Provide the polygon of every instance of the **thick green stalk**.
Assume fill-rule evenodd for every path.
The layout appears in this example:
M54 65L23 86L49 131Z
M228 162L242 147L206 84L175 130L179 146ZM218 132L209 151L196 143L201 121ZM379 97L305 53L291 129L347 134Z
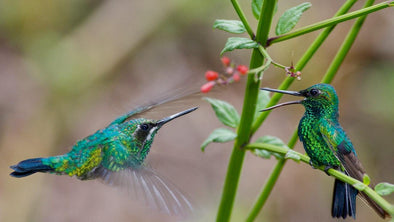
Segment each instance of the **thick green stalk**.
M289 33L279 36L274 37L269 39L267 43L267 46L271 45L271 44L279 42L299 36L320 29L330 26L355 18L366 15L373 12L384 9L385 8L394 6L394 3L391 1L388 1L381 3L365 8L340 16L329 19L301 28Z
M251 128L256 105L257 97L260 84L260 80L255 81L254 75L248 75L245 92L244 101L240 122L237 132L237 138L234 144L233 151L231 155L224 185L220 204L216 220L225 222L229 221L237 189L245 153L245 150L240 148L244 145L248 143L251 135ZM277 0L266 0L263 4L256 35L256 42L266 42L268 37L269 32L273 15L274 8ZM250 69L256 68L262 65L264 59L259 52L258 49L254 49L251 56ZM240 8L235 8L238 15L244 13L239 12Z
M381 207L385 210L392 216L394 215L394 207L371 188L366 185L364 185L358 180L346 175L343 173L334 169L328 170L328 174L342 181L352 185L358 190L363 192L369 196L372 199ZM280 154L284 156L290 151L290 149L270 144L260 143L250 143L243 148L251 150L257 149L261 149ZM291 149L291 153L298 156L298 159L292 159L296 161L301 161L309 165L310 158L308 156L292 150ZM323 171L325 170L324 166L317 168Z
M269 196L287 160L283 159L278 161L276 165L272 171L263 188L260 194L256 200L248 216L247 221L249 222L253 221L257 216L261 210ZM295 66L296 70L302 70L317 50L335 27L335 25L324 29L311 45L298 62ZM270 112L263 112L256 120L253 125L252 130L253 134L257 130L268 116ZM338 11L334 16L339 16L347 12L354 4L358 0L348 0ZM284 90L288 88L295 79L291 77L287 77L278 88ZM275 105L279 100L283 94L276 93L271 99L267 106L268 107ZM297 130L296 130L289 141L288 146L292 149L295 145L298 139ZM333 73L329 75L336 75Z

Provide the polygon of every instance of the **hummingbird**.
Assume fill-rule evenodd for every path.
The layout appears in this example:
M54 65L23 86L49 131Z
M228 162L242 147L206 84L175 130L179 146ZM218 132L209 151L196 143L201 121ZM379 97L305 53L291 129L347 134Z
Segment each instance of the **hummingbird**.
M262 110L263 111L271 110L282 106L294 104L302 104L305 108L305 112L298 125L298 135L300 140L303 144L305 150L310 159L311 167L324 166L326 173L328 169L333 168L340 171L362 182L366 172L357 156L356 152L352 143L338 121L339 114L338 111L338 97L334 88L328 84L317 84L299 92L265 88L260 88L263 90L303 97L304 100L287 102L270 107ZM358 191L352 186L335 178L331 215L337 218L341 217L345 218L348 216L355 218L356 214L356 198ZM365 194L361 191L360 195L377 213L380 217L385 218L389 214L384 210Z
M82 180L98 179L107 184L125 188L128 192L133 191L136 198L143 198L147 204L156 209L171 215L188 215L193 209L190 202L172 183L168 182L145 163L145 159L149 152L154 138L159 129L165 124L179 117L196 110L198 106L169 116L159 120L154 120L142 118L129 119L137 114L152 108L156 104L148 106L142 106L132 111L117 118L106 127L76 142L70 152L62 155L43 158L35 158L24 160L10 167L14 170L10 175L17 178L25 177L38 172L72 176Z

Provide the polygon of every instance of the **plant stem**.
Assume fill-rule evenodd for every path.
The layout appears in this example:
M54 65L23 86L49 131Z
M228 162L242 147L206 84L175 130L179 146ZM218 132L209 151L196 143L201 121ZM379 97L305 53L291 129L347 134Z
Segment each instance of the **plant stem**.
M234 8L243 24L251 39L255 40L255 35L248 22L246 17L241 8L237 0L231 0L231 2Z
M364 186L360 186L361 182L337 170L333 169L329 169L328 174L342 181L352 185L358 190L365 193L392 216L394 215L394 207L371 188L366 185ZM292 154L297 155L301 161L309 165L310 159L307 155L304 155L298 152L283 147L270 144L262 143L250 143L243 148L251 150L257 149L261 149L280 154L284 156L291 150ZM326 167L322 166L317 169L324 171ZM246 220L249 221L251 220Z
M268 40L266 45L268 46L274 43L280 42L289 39L320 29L330 26L358 17L389 7L393 6L394 4L392 1L387 1L378 4L349 13L329 19L307 26L284 35L273 37Z
M345 57L348 53L356 38L366 18L366 15L357 19L352 28L346 37L340 48L329 67L322 81L323 83L327 83L331 82L333 78L335 73L337 72ZM374 3L374 0L367 0L364 6L365 9Z
M225 222L229 221L237 189L245 153L245 150L240 148L244 145L248 143L251 135L251 127L255 110L258 92L259 90L260 82L259 77L256 82L253 75L248 75L244 98L244 102L239 126L237 132L237 138L234 143L233 151L231 155L224 185L220 204L216 220ZM273 15L274 8L277 0L266 0L263 4L256 35L256 42L266 42L269 32ZM254 49L251 56L250 69L256 68L262 65L264 59L256 48ZM240 10L240 8L236 8L238 15L243 14Z
M276 165L270 175L259 196L255 202L248 216L247 221L254 221L260 211L264 205L270 194L287 160L283 159L278 161ZM322 31L295 66L295 70L302 70L317 50L335 27L334 25L329 27ZM253 125L252 130L253 134L261 125L267 117L271 111L267 111L262 113L256 120ZM338 11L334 16L339 16L347 12L354 4L358 0L348 0ZM278 88L284 90L288 88L295 79L291 77L287 77ZM298 139L297 130L293 134L291 138L288 143L288 147L292 149L295 145ZM268 107L275 105L279 100L283 94L276 93L271 99L267 106ZM331 74L335 76L335 73Z

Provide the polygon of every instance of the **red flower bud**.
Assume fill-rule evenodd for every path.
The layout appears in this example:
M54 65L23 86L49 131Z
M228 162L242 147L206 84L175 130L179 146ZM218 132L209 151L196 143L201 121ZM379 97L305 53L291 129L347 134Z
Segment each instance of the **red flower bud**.
M222 64L226 66L229 66L231 61L228 57L224 56L221 58L221 60Z
M215 83L214 81L210 81L210 82L205 83L200 89L202 93L207 93L212 89L215 84Z
M210 81L215 80L217 79L219 75L218 73L214 71L208 70L207 72L206 70L205 76L206 80Z
M237 82L238 81L240 80L240 75L238 73L234 73L232 77L233 77L233 80Z
M248 67L244 65L238 65L237 68L238 71L243 75L247 74L248 72Z

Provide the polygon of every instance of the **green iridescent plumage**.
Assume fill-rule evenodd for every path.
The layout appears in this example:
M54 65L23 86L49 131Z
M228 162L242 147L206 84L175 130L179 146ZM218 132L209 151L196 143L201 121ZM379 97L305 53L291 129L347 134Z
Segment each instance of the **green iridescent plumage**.
M366 172L358 159L352 143L341 126L338 121L338 98L335 90L331 85L325 84L317 84L298 92L272 89L268 88L261 88L264 90L304 97L302 101L294 101L280 104L263 110L265 111L286 105L295 104L301 104L305 107L305 111L304 115L301 119L298 128L298 135L304 146L306 152L311 159L311 166L325 166L326 169L333 168L340 170L349 175L361 181ZM334 186L334 191L332 209L332 217L345 217L350 216L355 217L356 207L355 198L358 193L356 189L348 184L336 179ZM368 203L381 217L385 218L388 214L364 193L360 194Z
M71 151L63 155L44 158L35 158L25 160L11 167L14 171L10 175L16 177L24 177L39 172L47 172L62 175L76 176L80 180L100 179L106 183L123 187L127 189L140 189L136 192L144 193L136 195L142 195L149 205L170 214L181 214L191 210L190 202L172 185L161 178L151 169L143 164L149 152L154 138L158 130L166 123L178 117L194 111L197 107L183 111L160 120L151 120L142 118L128 119L136 114L151 108L153 106L147 106L136 109L114 120L110 125L79 141L72 147Z

